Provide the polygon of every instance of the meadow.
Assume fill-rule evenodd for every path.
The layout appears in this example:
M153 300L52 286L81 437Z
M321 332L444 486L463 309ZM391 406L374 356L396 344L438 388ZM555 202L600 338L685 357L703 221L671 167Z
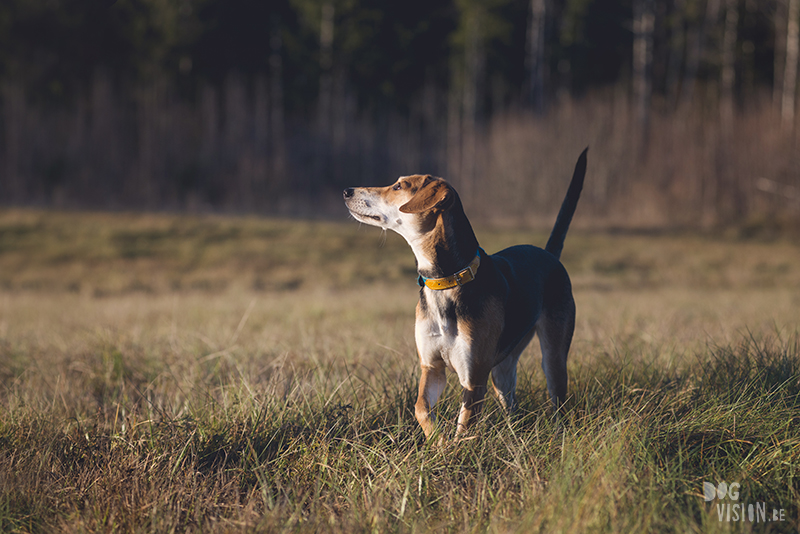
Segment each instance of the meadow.
M710 233L594 231L577 226L568 237L562 258L572 277L578 314L570 361L570 397L563 421L553 422L536 341L520 359L519 411L509 418L491 397L480 420L465 439L452 441L460 393L453 375L437 410L446 445L427 443L413 416L418 373L413 337L413 311L417 296L413 256L403 240L345 219L325 222L214 216L185 216L2 210L0 222L0 532L567 532L798 532L800 522L800 247L795 237L736 231ZM547 231L475 228L488 253L521 241L543 246ZM704 501L704 483L740 483L738 499ZM748 504L763 505L767 516L747 519Z

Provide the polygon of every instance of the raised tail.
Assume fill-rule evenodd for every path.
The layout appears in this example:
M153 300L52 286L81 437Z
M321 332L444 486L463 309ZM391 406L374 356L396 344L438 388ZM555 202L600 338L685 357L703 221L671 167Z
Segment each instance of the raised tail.
M576 164L572 179L565 198L562 204L553 229L544 250L549 252L557 258L559 258L561 253L566 235L578 202L579 197L582 189L587 163L588 146L580 155Z

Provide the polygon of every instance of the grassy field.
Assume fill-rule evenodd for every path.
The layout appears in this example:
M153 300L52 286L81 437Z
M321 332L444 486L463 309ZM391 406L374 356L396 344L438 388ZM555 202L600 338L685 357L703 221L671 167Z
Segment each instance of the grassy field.
M53 213L0 211L0 532L501 532L797 532L800 522L800 252L797 241L722 235L713 236L572 232L562 258L572 276L579 316L570 361L570 395L563 427L552 423L536 345L529 348L520 363L519 413L507 418L492 398L469 438L440 447L426 443L413 415L418 373L413 338L413 310L417 295L412 254L401 238L345 220L339 223L158 215ZM545 243L546 233L515 231L477 232L487 252L518 242ZM453 376L438 409L443 432L452 438L460 394ZM703 501L703 483L739 482L739 499ZM749 522L735 505L763 504L768 520L783 509L783 521Z

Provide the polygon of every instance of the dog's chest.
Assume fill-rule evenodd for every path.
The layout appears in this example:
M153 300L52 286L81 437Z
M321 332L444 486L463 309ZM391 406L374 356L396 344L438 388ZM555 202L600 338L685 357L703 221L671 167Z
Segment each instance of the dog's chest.
M455 303L439 295L426 299L426 307L418 314L415 330L415 336L423 365L435 365L437 361L443 360L448 367L458 372L464 365L466 343L460 330L455 309Z

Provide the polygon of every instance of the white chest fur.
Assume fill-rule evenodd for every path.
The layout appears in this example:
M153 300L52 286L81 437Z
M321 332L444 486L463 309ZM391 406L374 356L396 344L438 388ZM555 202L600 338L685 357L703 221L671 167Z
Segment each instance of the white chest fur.
M458 321L454 313L447 311L452 308L446 297L439 292L425 288L427 307L426 313L418 315L415 327L415 338L422 365L436 367L443 361L449 369L453 370L458 376L463 387L469 386L470 339L458 328Z

